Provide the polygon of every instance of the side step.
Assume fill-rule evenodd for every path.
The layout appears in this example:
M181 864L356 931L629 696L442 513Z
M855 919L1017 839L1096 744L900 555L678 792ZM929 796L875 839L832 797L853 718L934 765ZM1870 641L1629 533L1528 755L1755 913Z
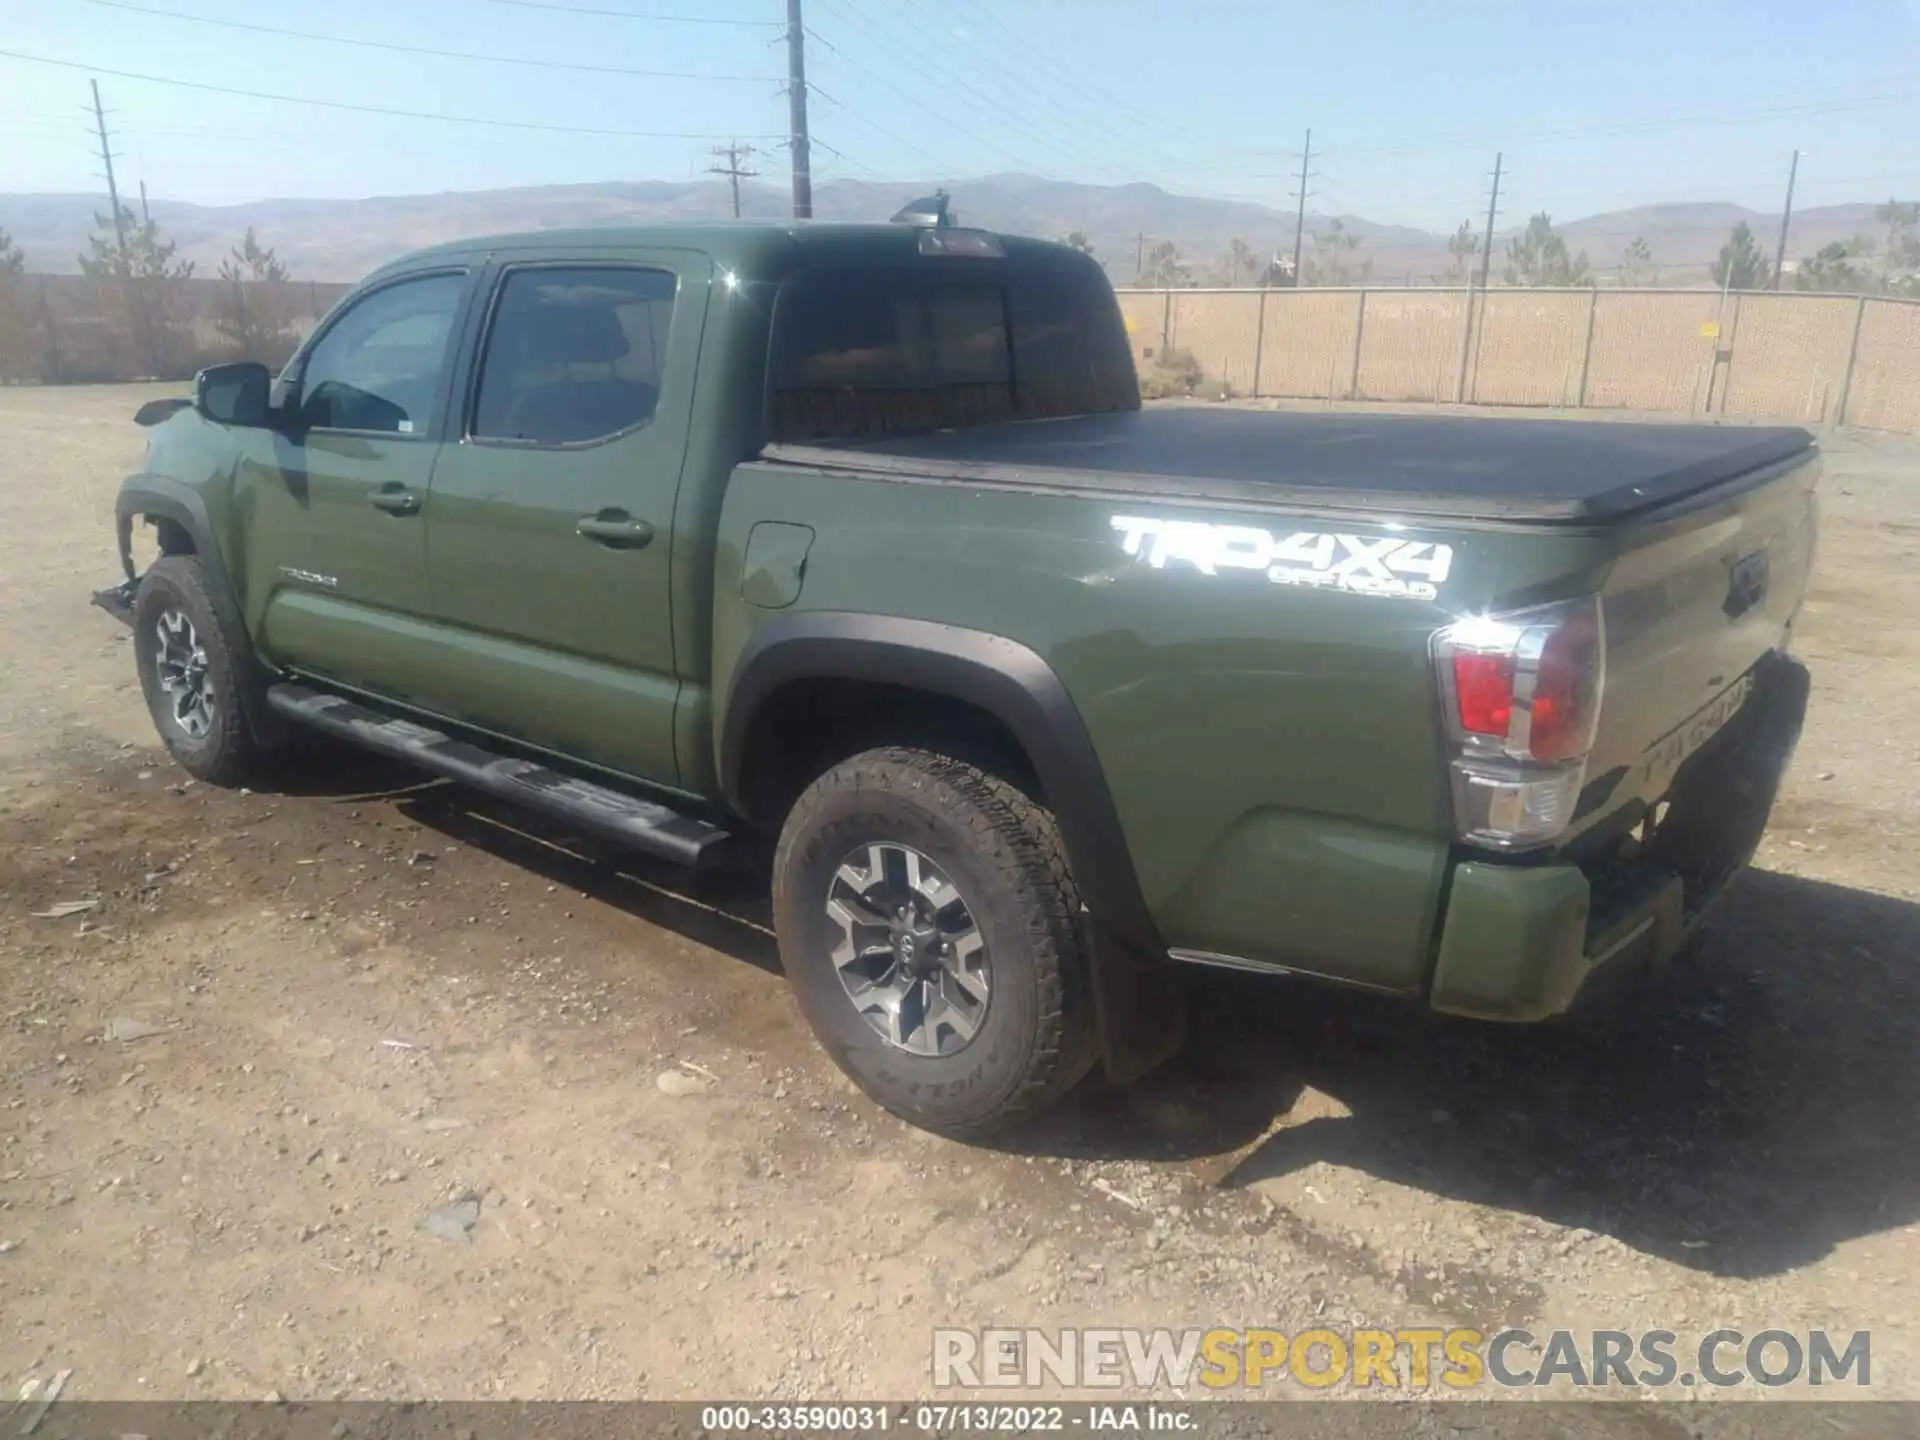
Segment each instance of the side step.
M710 868L720 857L730 836L726 830L661 805L563 774L531 761L502 756L416 723L384 715L353 701L290 682L268 687L267 704L279 714L365 747L421 766L504 799L553 813L658 857L694 868Z

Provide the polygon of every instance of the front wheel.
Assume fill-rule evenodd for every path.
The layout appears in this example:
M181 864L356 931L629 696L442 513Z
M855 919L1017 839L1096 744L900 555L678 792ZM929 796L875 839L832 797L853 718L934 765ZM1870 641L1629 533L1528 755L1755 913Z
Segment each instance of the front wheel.
M220 618L199 559L175 554L158 559L142 577L133 608L135 658L143 693L160 738L177 763L198 779L226 786L240 783L257 769L261 751L243 709L239 687L247 681L243 652Z
M775 918L783 965L811 1026L837 1064L883 1107L927 1129L963 1137L997 1129L1053 1101L1084 1075L1095 1055L1080 925L1080 904L1052 815L1012 785L974 766L923 750L888 748L855 755L824 774L803 793L786 820L775 857Z

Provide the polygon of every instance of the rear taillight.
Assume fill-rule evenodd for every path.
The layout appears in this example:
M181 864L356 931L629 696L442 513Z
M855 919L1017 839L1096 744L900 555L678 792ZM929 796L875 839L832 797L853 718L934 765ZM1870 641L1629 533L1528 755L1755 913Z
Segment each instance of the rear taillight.
M1584 781L1586 760L1596 734L1604 686L1604 624L1597 596L1578 601L1501 615L1465 618L1436 633L1432 648L1453 752L1451 762L1456 823L1460 838L1492 849L1522 849L1550 842L1567 828Z

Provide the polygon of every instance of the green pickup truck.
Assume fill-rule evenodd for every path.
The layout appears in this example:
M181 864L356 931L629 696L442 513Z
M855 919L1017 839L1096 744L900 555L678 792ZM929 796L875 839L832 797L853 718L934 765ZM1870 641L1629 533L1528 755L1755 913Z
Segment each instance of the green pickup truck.
M933 1130L976 1134L1056 1098L1097 1063L1124 1083L1181 1043L1190 966L1314 974L1476 1017L1532 1022L1563 1013L1596 975L1670 957L1757 846L1807 706L1808 676L1787 650L1813 559L1818 451L1803 430L1141 408L1129 337L1100 268L1071 249L951 226L937 208L892 224L613 228L460 241L387 265L336 307L277 378L252 363L203 371L193 397L143 406L150 449L116 504L124 582L94 598L132 625L140 682L165 745L192 775L237 784L302 730L330 732L690 866L769 861L781 958L807 1018L836 1061L881 1104ZM159 559L136 575L133 523L155 527Z

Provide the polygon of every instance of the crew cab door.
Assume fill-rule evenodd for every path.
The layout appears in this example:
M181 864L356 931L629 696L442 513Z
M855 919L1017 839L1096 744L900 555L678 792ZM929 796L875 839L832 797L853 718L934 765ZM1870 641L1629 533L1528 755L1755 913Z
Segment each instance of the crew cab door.
M664 252L609 262L586 257L504 265L492 278L462 426L441 452L428 509L428 562L434 611L459 659L443 667L441 711L454 718L661 785L678 783L672 723L678 691L669 602L675 500L685 451L711 264L688 252Z
M470 281L465 271L451 270L403 277L358 295L331 318L281 379L283 420L277 429L241 431L237 489L243 498L250 625L264 653L277 662L398 698L412 699L421 624L430 610L423 513L443 427L455 329Z

